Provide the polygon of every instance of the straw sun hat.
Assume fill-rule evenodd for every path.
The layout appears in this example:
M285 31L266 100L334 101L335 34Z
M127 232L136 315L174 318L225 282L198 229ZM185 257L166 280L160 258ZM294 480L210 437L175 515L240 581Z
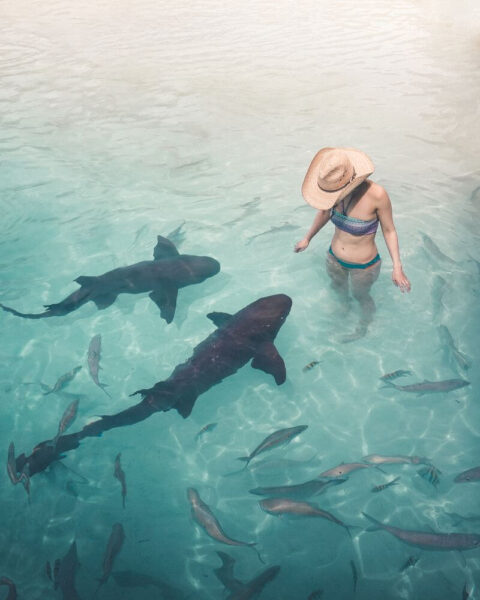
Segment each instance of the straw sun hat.
M322 149L315 155L307 171L302 187L302 194L307 203L318 209L327 210L350 193L373 173L374 169L373 161L363 152L352 148L334 148L328 147Z

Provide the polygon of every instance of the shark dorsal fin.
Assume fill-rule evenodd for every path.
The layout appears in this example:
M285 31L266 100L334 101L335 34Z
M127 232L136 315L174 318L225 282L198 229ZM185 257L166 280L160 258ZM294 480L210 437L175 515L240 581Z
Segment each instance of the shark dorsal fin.
M163 259L168 258L172 258L180 255L175 246L171 241L164 237L159 235L157 238L157 243L154 249L153 255L155 260Z
M231 320L232 316L231 314L223 312L212 312L208 314L207 313L207 318L209 318L217 327L221 327L225 325Z
M245 587L243 583L234 577L234 570L235 560L229 555L223 552L217 551L218 555L222 561L222 566L213 570L216 576L228 591L235 593L241 591Z
M276 385L281 385L286 380L286 370L284 362L278 351L272 342L265 342L258 347L252 362L251 365L253 368L261 370L272 375L275 379Z

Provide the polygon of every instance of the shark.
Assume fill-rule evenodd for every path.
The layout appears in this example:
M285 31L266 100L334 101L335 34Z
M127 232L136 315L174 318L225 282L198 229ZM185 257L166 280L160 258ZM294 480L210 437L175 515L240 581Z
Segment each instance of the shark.
M257 598L267 583L271 582L278 574L281 567L276 565L268 568L251 580L246 583L244 583L234 577L234 570L235 560L228 554L219 551L217 553L222 561L222 566L214 570L215 575L230 593L226 600L248 600Z
M185 419L191 414L197 398L250 362L252 367L271 375L278 386L286 381L286 369L284 361L274 344L275 339L290 311L293 302L287 294L276 294L257 299L234 314L219 312L210 312L207 316L217 328L193 349L193 354L184 363L177 365L169 377L149 388L139 390L131 395L141 394L142 398L140 402L116 414L103 416L84 426L80 432L60 436L54 449L47 441L36 445L30 457L23 454L16 457L16 468L19 473L27 466L31 476L45 469L54 461L63 457L64 453L78 447L82 439L101 435L112 428L132 425L147 419L154 413L175 410Z
M153 259L118 268L97 276L80 276L73 280L81 286L59 303L45 305L46 311L39 313L24 313L0 303L0 307L5 311L17 316L29 319L38 319L64 316L76 310L91 300L99 309L105 309L111 306L121 293L136 294L150 292L149 297L160 310L160 315L168 324L172 322L175 314L178 292L180 288L200 283L220 272L220 263L212 257L180 254L173 243L166 238L159 235L153 254Z

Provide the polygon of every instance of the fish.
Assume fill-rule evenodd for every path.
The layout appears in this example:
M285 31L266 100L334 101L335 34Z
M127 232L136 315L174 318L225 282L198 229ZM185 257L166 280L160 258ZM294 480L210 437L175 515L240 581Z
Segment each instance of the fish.
M120 481L121 487L122 502L123 508L125 508L125 504L127 492L127 488L126 483L125 474L121 466L121 453L118 453L115 459L114 468L114 477Z
M185 219L180 225L169 233L167 234L166 238L176 246L180 246L183 242L185 238L186 233L182 230L186 222Z
M279 486L263 487L259 487L249 490L250 493L257 495L287 498L305 498L310 496L317 495L325 491L328 486L344 483L347 479L333 479L325 481L314 479L300 484Z
M342 477L351 473L356 470L367 468L371 468L371 465L366 464L362 463L342 463L335 467L321 473L317 478L328 477Z
M97 276L79 276L74 281L81 286L60 303L45 305L46 311L39 313L23 313L0 303L0 307L5 311L17 316L30 319L64 316L76 310L91 300L99 310L109 308L121 293L137 294L150 292L149 297L160 310L160 315L168 324L172 322L175 313L178 290L189 285L200 283L220 272L220 263L211 257L180 254L173 243L165 237L157 236L157 243L153 251L154 260L140 262L129 266L121 267Z
M302 501L296 501L284 498L267 498L259 502L260 507L266 512L274 516L287 515L306 517L317 517L326 519L346 529L350 536L350 530L352 526L346 524L330 513L321 509L314 504Z
M367 530L374 531L379 529L383 529L404 543L429 550L468 550L480 547L480 535L467 533L450 533L417 531L402 529L382 523L368 514L362 512L363 515L375 525Z
M112 531L109 538L103 561L103 574L99 580L99 584L97 588L97 593L100 588L103 585L107 582L111 573L115 559L122 547L125 539L125 535L123 527L121 523L115 523L112 527Z
M428 393L445 393L459 389L464 387L470 385L470 381L458 378L456 379L451 379L439 381L433 381L425 380L419 383L401 386L388 381L385 382L386 386L385 387L389 386L403 392L417 393L419 397Z
M459 525L460 523L465 522L469 522L476 523L480 522L480 515L465 516L454 512L452 513L445 511L445 513L450 519L455 527Z
M480 481L480 466L477 466L462 472L454 478L454 483L463 483L475 481Z
M306 372L312 369L316 366L320 364L321 361L314 360L306 365L303 369L302 368L303 372Z
M415 557L411 556L410 556L399 571L403 573L406 569L415 566L419 559Z
M191 506L191 514L194 521L213 539L221 543L233 546L251 547L257 554L260 561L263 562L262 558L255 547L257 542L243 542L229 537L223 530L219 522L209 507L200 497L196 489L190 487L187 491L187 496Z
M22 454L16 458L17 472L28 462L31 475L41 472L68 451L77 448L85 437L98 437L112 428L130 426L146 419L156 412L175 409L184 419L189 416L198 397L252 360L251 366L272 375L277 385L283 384L287 378L285 364L274 344L275 338L290 312L292 299L283 293L257 299L233 315L217 312L207 315L218 328L193 350L193 355L184 363L177 366L168 379L155 384L152 388L139 390L132 395L140 394L143 398L139 403L113 415L104 415L88 424L79 432L64 435L59 438L55 451L48 447L48 442L42 442L36 445L31 455Z
M422 468L417 471L420 476L425 479L429 482L435 487L439 484L440 480L439 476L441 473L441 471L432 465L429 465Z
M384 381L393 380L403 376L410 375L412 374L412 371L408 370L401 370L401 369L383 375L379 378Z
M95 384L104 391L107 396L112 398L105 388L109 385L99 382L99 376L101 352L101 334L96 334L98 335L93 336L89 344L88 352L87 357L87 361L90 374Z
M2 576L1 578L0 576L0 586L7 586L9 589L7 596L3 598L5 598L5 600L15 600L17 599L17 595L16 586L14 582L6 576Z
M357 570L355 564L353 560L350 560L350 564L352 572L353 586L353 592L355 595L358 579L358 575Z
M323 589L318 589L311 592L308 597L307 600L320 600L322 597L324 592Z
M195 441L199 441L197 440L206 433L212 431L216 428L217 424L215 421L214 423L210 423L201 428L199 432L195 435Z
M118 586L126 588L133 588L142 587L140 588L155 587L160 591L162 600L180 600L185 597L182 591L172 586L160 579L147 574L131 570L126 570L122 571L113 571L111 574Z
M363 461L368 463L377 465L382 464L431 464L431 459L425 457L415 456L396 455L394 456L385 456L376 454L372 454L362 458Z
M253 240L263 236L281 232L284 231L291 231L296 230L300 227L286 223L280 226L273 226L268 230L254 235L249 237L244 245L249 245Z
M307 424L298 426L287 428L276 431L268 436L247 456L238 458L238 460L245 461L246 463L245 468L247 468L251 460L263 452L268 451L290 442L293 438L297 436L308 428Z
M432 287L432 309L433 315L437 320L441 317L444 312L445 308L443 301L444 292L448 289L448 285L444 278L443 279L440 275L436 275L433 282Z
M451 265L456 265L458 262L452 259L443 253L431 237L424 233L423 232L422 237L425 247L432 256L436 259L446 264Z
M55 437L52 441L53 446L57 446L56 445L60 436L72 425L76 418L79 404L79 400L77 399L72 402L67 408L64 413L59 423L57 435Z
M449 329L443 324L438 327L439 336L442 344L450 358L453 359L460 368L465 371L471 367L471 360L463 353L456 347L455 343Z
M75 587L75 580L77 568L79 565L76 542L74 541L71 545L67 553L58 563L58 569L55 576L55 589L59 588L62 592L64 600L81 600Z
M75 377L76 375L82 368L81 366L77 366L67 373L63 374L57 381L54 386L44 393L44 395L48 395L52 393L56 393L63 390Z
M58 589L58 583L59 585L58 579L61 563L61 559L57 558L54 562L53 572L54 590Z
M470 597L472 591L473 590L469 588L466 582L465 583L462 592L462 600L468 600Z
M226 600L250 600L258 597L266 585L274 579L278 574L280 570L280 566L276 565L268 568L250 581L244 583L234 577L234 570L235 560L230 556L223 552L217 552L222 562L222 566L214 570L215 575L230 594L227 596Z
M382 491L387 488L394 485L397 485L397 483L400 478L401 477L396 477L396 478L384 484L382 484L375 486L371 489L371 492L378 492Z
M21 477L18 477L17 473L17 469L15 455L15 449L14 444L15 443L11 442L8 449L7 464L7 472L11 482L14 485L18 484L21 480Z

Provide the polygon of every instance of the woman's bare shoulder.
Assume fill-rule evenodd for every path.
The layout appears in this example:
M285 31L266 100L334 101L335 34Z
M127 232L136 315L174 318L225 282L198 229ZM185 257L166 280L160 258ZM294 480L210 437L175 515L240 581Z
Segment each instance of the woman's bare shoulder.
M375 203L378 207L380 205L384 205L390 202L390 200L387 192L383 186L368 179L368 193L370 197Z

